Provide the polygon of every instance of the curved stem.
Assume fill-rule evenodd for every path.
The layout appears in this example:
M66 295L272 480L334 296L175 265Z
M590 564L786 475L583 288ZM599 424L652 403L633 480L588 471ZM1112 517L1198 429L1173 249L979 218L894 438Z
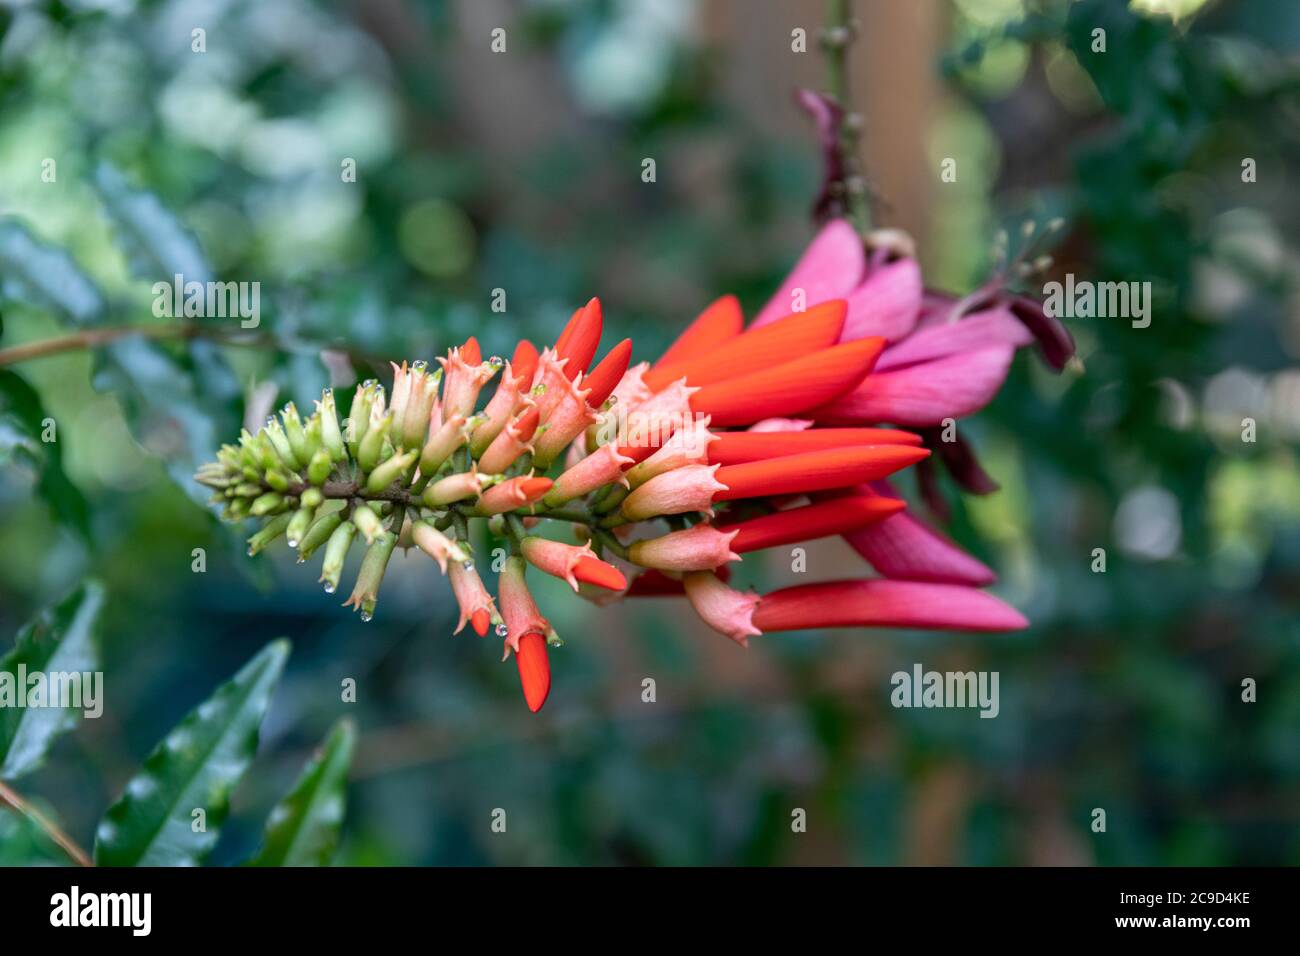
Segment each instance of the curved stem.
M0 781L0 805L6 805L29 819L36 825L79 866L90 867L94 865L88 854L59 827L42 814L2 781Z

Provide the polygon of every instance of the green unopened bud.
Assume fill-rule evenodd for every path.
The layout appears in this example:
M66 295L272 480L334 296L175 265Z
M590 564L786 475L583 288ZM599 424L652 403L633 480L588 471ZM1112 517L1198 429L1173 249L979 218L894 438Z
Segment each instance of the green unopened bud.
M241 520L249 515L250 507L250 499L246 498L235 498L229 502L224 513L223 517L230 521L237 521Z
M321 506L324 500L323 494L319 488L311 488L304 489L300 496L300 505L315 509Z
M306 463L310 463L311 458L323 447L321 428L321 422L319 414L314 414L304 422L304 432L306 440Z
M270 486L272 490L283 492L287 491L291 484L291 479L282 471L278 469L268 469L264 476L266 484Z
M273 417L268 419L262 433L268 437L280 461L291 470L298 468L301 464L297 459L280 421Z
M332 470L333 464L330 452L324 446L316 451L307 467L307 476L311 484L318 486L323 484L328 478Z
M264 490L260 484L252 482L243 482L226 491L231 497L240 498L254 498L262 494Z
M284 423L284 431L291 450L296 461L296 467L300 467L310 460L306 436L301 419L294 403L289 401L280 413Z
M346 438L349 450L354 458L358 455L361 442L371 426L372 410L380 393L378 381L369 380L358 385L353 400L349 416Z
M322 444L333 461L343 461L346 457L343 438L338 421L334 394L332 389L326 389L323 393L322 398L317 404L318 414L320 419Z
M343 606L351 606L359 610L362 621L368 621L372 618L380 586L388 564L397 541L397 536L389 532L384 532L376 537L366 551L353 592Z
M326 545L320 581L323 585L326 593L334 593L337 588L347 554L352 544L357 528L351 521L343 521L331 534Z
M282 510L286 507L284 496L277 492L267 492L253 500L249 508L249 513L255 516L262 516Z
M372 494L378 493L386 488L393 482L403 477L414 465L419 456L419 450L412 449L403 453L394 455L374 469L369 476L365 484L366 491Z
M382 530L382 521L378 514L368 505L363 504L355 508L352 519L356 526L368 543L373 543L374 539Z
M391 413L387 413L380 421L377 426L367 429L365 436L361 439L357 453L357 461L363 471L369 472L374 468L380 459L388 432L392 425L393 417Z
M314 517L315 509L303 506L298 508L292 515L286 531L286 536L289 547L295 548L299 547L301 540L309 529Z
M299 563L303 562L310 558L314 552L328 541L333 533L343 522L343 514L338 510L319 515L302 538L299 545Z
M272 518L264 524L261 529L248 538L248 556L254 556L285 533L293 516L286 512Z

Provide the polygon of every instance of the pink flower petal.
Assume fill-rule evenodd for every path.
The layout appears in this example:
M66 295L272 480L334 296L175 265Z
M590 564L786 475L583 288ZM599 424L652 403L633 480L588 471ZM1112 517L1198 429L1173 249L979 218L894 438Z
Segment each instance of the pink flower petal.
M823 424L892 423L903 426L919 427L939 424L946 418L962 418L984 407L994 396L1006 377L1015 349L1009 346L994 346L870 375L852 392L810 413Z
M877 268L847 298L847 315L840 341L848 341L869 336L882 336L890 342L898 342L911 332L919 317L923 287L920 268L914 259L902 259Z
M828 300L845 297L859 284L865 268L865 256L862 241L850 224L843 219L835 219L828 222L810 244L783 284L755 318L750 328L760 327L794 312L794 290L801 289L805 306L810 307Z
M973 314L957 322L940 324L917 330L903 341L888 347L875 367L877 373L890 369L995 345L1024 346L1034 341L1033 334L1012 313L1008 307L999 307Z
M959 585L872 579L807 584L783 589L764 596L753 616L753 625L764 632L822 627L883 626L975 631L1021 630L1029 625L1023 615L997 598L977 589Z
M963 551L945 536L905 510L868 529L843 536L879 573L890 578L981 586L992 584L996 579L995 573L980 561ZM857 491L901 500L901 496L889 481L883 480L860 486Z
M996 574L980 561L964 552L946 537L905 510L875 524L844 535L846 541L882 575L895 579L984 586L996 581ZM878 494L893 498L899 498L888 482L877 482L869 486Z

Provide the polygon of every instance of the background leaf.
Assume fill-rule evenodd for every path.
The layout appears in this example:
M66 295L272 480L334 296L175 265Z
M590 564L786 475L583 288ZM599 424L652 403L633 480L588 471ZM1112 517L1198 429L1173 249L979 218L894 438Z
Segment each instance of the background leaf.
M41 436L47 415L38 393L17 373L7 369L0 369L0 466L16 458L30 460L38 473L36 490L49 505L60 522L89 538L89 513L86 501L80 490L68 478L62 466L62 450L59 441L43 442Z
M0 294L6 298L52 310L78 324L90 324L101 318L105 310L105 301L97 286L65 251L40 241L20 221L0 218Z
M243 775L256 750L259 730L291 645L284 639L272 642L188 716L157 746L115 804L109 808L97 830L94 853L95 864L113 866L152 865L197 865L213 849L228 809L229 793ZM206 811L203 832L195 832L193 810Z
M105 591L97 582L91 581L84 584L53 608L44 612L19 633L16 647L0 661L0 671L16 676L20 664L26 666L26 672L95 672L100 667L95 630ZM54 739L75 725L84 708L35 708L1 707L0 712L0 779L15 779L39 766ZM17 692L25 694L25 687L20 685Z
M346 780L355 747L356 731L352 721L344 719L336 723L321 748L304 768L293 788L272 811L266 826L263 847L250 864L257 866L324 866L329 864L337 847L346 808Z
M186 282L195 281L205 283L213 279L212 270L197 239L166 207L158 197L146 191L132 188L119 171L108 163L101 163L95 170L94 182L109 215L117 227L119 242L126 252L133 272L150 281L171 281L178 273Z

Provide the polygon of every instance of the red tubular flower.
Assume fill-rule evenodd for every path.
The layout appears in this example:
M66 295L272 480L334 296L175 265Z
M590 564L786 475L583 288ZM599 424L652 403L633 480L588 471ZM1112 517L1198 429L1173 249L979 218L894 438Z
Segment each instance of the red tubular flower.
M629 520L644 520L652 517L710 510L711 503L726 491L726 486L715 478L720 466L700 465L689 465L655 476L631 492L620 506L621 514Z
M578 546L530 535L521 541L521 552L527 562L547 573L564 580L577 592L581 581L614 591L623 591L627 585L626 579L618 569L596 557L589 543Z
M537 350L533 344L524 338L517 345L511 360L511 365L515 375L523 382L531 383L535 374L539 358Z
M484 636L493 620L498 618L493 599L472 564L468 562L452 562L448 565L447 574L460 610L460 617L458 625L454 633L459 633L468 621L479 636Z
M632 351L632 339L625 339L611 349L591 373L583 378L582 386L590 390L586 398L587 403L594 409L599 409L622 379L627 371Z
M683 360L657 367L646 373L643 382L655 391L684 376L690 385L704 385L788 361L791 357L805 354L831 346L838 340L844 323L846 304L841 299L817 304L804 312L791 314L760 329L751 329L728 341L723 346Z
M738 532L730 547L738 554L839 534L847 534L885 519L903 510L907 505L901 500L879 496L847 495L809 505L778 512L737 523L721 525L718 530Z
M460 348L461 356L466 363L472 365L476 365L482 362L481 348L475 336L470 336Z
M727 487L714 495L714 502L741 498L800 493L846 487L881 478L926 458L929 454L928 450L905 445L883 445L854 448L825 450L742 464L722 466L714 474L715 480Z
M651 367L665 367L707 352L740 335L743 325L743 315L739 302L734 295L727 295L718 299L705 309Z
M647 540L634 542L629 549L630 560L645 567L668 571L711 570L740 558L729 546L736 532L725 532L706 524L699 524L690 528Z
M614 445L605 445L569 468L555 480L554 485L544 500L548 506L555 507L607 485L617 483L626 483L622 470L632 459L620 454Z
M535 631L529 631L520 636L515 657L522 688L526 703L531 712L536 713L542 708L548 698L551 681L546 638Z
M693 608L703 621L715 630L742 646L748 646L749 637L762 633L753 623L753 616L760 599L757 594L740 592L726 585L711 571L698 571L684 574L683 581L685 592Z
M789 416L827 403L851 390L867 376L886 343L880 338L869 338L820 350L788 362L704 386L691 398L691 408L698 413L711 415L714 426L730 426L749 424L772 416Z
M538 357L536 350L527 340L522 340L504 371L496 392L482 413L485 420L474 430L471 442L471 450L475 456L481 456L502 430L521 405L532 400L526 397L536 372Z
M972 587L882 579L866 579L806 584L782 589L763 596L752 618L753 625L763 632L829 627L877 626L946 629L970 631L1006 631L1023 629L1029 624L1020 613L993 596Z
M593 297L582 309L575 313L557 341L555 349L558 358L568 360L564 366L564 374L571 380L588 368L598 348L602 330L602 311L599 299Z
M531 448L531 441L541 420L537 407L530 407L504 428L479 458L478 467L484 474L498 474L503 472L526 451Z
M549 695L550 675L546 636L551 626L538 610L525 582L525 567L523 559L513 555L506 562L500 576L499 586L506 629L505 654L514 651L522 688L527 706L534 713L540 710Z
M508 480L491 488L482 494L477 509L479 514L487 516L512 511L539 501L550 489L553 483L551 479L543 477L519 476Z
M708 448L708 463L730 465L828 449L900 444L919 447L922 443L921 436L911 432L882 428L819 428L801 431L758 432L754 431L725 432L718 435Z

